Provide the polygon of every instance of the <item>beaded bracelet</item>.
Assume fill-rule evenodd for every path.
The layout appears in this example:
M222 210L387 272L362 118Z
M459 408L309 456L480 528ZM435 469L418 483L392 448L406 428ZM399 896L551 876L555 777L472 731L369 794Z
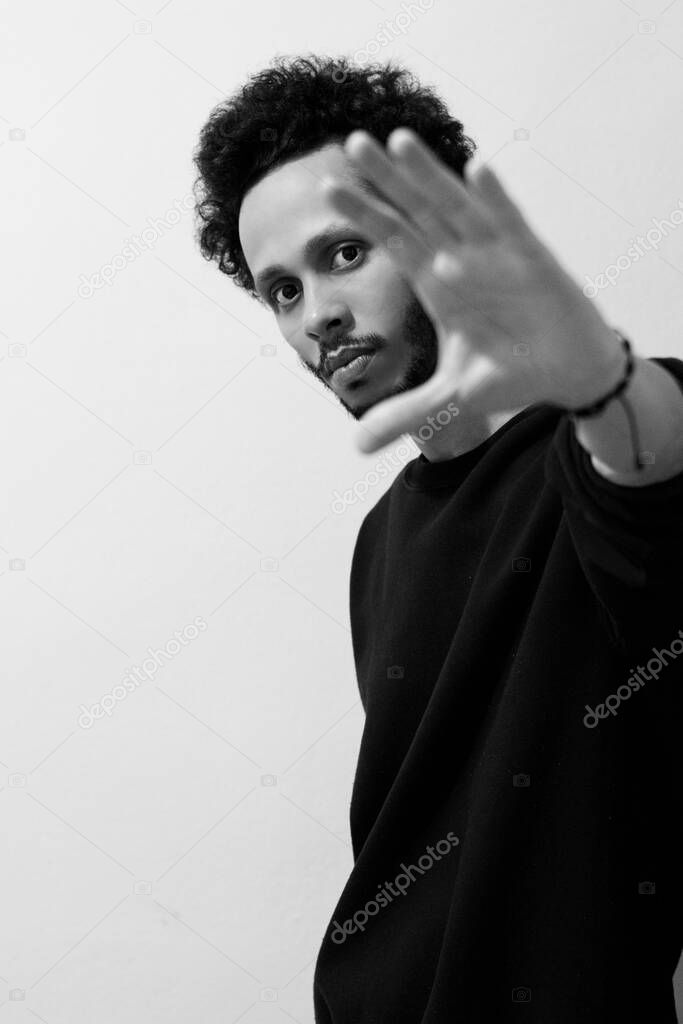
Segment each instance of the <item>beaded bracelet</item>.
M639 451L640 445L639 443L635 418L631 409L622 393L627 386L633 373L635 364L630 343L619 331L615 330L616 335L620 339L627 358L626 367L623 376L616 386L596 402L568 411L575 418L585 418L594 416L601 412L612 399L618 398L621 403L627 418L631 432L634 455L634 465L637 470L642 470L646 464L641 460Z

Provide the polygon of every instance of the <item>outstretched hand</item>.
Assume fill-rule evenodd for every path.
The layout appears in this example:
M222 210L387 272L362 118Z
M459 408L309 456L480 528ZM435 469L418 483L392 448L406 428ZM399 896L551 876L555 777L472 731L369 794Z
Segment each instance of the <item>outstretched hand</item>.
M404 275L434 325L438 341L437 366L432 376L422 385L379 402L359 420L358 448L371 453L406 433L415 432L426 419L454 402L459 409L470 407L480 412L503 411L539 401L571 408L593 401L617 382L623 367L623 355L618 338L594 305L535 234L490 167L483 163L473 174L467 164L464 181L444 164L411 129L399 128L390 134L385 148L367 131L352 131L345 143L345 153L362 174L371 180L386 198L386 203L354 187L328 181L324 186L331 203L375 242L385 245L399 272Z

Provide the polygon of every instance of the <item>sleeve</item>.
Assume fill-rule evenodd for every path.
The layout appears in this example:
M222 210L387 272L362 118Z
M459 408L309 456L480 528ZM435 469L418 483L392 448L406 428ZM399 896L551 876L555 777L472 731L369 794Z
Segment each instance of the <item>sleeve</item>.
M372 642L369 631L378 620L378 615L370 612L369 591L372 584L372 572L373 554L376 549L373 539L377 536L374 524L377 514L375 505L365 515L359 529L353 551L349 583L349 609L352 639L352 644L358 692L364 712L367 712L367 685L365 669L368 649Z
M642 648L643 642L652 643L675 638L683 625L683 472L669 479L638 488L625 487L605 479L594 469L589 454L576 439L573 424L568 415L563 415L558 423L545 459L545 474L548 484L560 494L568 527L581 567L598 602L612 642L625 654ZM651 357L675 377L683 392L683 361L673 357Z

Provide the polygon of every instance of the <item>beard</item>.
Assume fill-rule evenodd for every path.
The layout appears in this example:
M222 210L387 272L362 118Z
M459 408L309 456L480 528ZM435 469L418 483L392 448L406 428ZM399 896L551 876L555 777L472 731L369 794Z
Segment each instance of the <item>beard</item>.
M413 296L406 310L402 327L409 356L408 363L400 383L380 393L372 402L348 402L333 392L338 401L353 418L358 420L377 403L385 399L408 391L426 382L432 375L437 365L438 351L438 341L433 324L417 297ZM366 345L379 351L389 346L389 342L376 332L354 337L337 336L329 347L330 352L341 345ZM323 371L325 367L326 351L321 357L321 364L317 367L301 359L300 364L310 371L328 390L332 390ZM360 380L359 395L363 384Z

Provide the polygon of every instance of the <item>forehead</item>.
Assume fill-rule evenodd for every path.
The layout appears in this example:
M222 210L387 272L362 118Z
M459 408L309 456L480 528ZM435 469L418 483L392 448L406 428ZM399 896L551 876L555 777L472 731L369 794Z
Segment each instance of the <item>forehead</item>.
M333 143L323 148L294 159L273 169L246 193L240 209L238 224L240 241L249 269L254 277L270 263L284 263L302 249L308 238L332 223L343 219L322 192L322 180L327 177L358 184L358 177L341 144Z

